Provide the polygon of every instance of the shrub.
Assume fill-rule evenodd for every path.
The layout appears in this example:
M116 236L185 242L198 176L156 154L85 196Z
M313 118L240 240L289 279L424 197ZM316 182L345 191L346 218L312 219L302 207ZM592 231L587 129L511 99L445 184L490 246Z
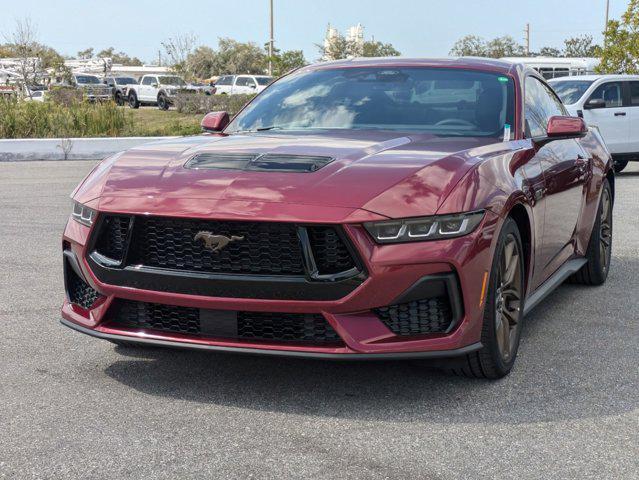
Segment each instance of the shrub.
M60 86L54 87L48 92L48 98L52 101L58 104L65 106L71 106L72 104L82 102L83 98L83 92L77 88L71 87Z
M122 135L131 130L132 120L124 111L111 102L103 103L93 103L72 101L67 105L53 101L43 102L27 102L14 99L0 99L0 138L58 138L81 137L102 137Z
M195 94L177 93L175 101L175 106L178 112L182 113L201 114L205 114L214 111L227 111L231 117L236 114L248 101L252 99L255 95L209 95Z

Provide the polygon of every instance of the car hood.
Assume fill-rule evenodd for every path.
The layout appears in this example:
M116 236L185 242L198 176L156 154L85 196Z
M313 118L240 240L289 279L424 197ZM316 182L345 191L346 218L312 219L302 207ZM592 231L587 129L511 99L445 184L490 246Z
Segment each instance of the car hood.
M391 132L351 132L300 135L263 133L222 136L203 136L171 140L140 146L123 153L103 165L103 181L88 180L80 191L80 196L97 197L175 200L238 201L317 207L339 207L364 210L388 217L433 214L457 183L482 156L503 148L494 139L476 138L442 138L431 135L401 135ZM187 169L184 164L198 154L270 154L329 156L334 161L314 172L251 171L222 169Z

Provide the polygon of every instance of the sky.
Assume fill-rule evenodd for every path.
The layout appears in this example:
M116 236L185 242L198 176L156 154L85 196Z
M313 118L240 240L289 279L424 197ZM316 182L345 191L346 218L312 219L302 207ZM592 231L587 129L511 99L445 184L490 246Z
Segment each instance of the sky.
M588 33L600 42L604 23L606 0L308 0L274 0L276 47L284 50L302 49L308 61L315 61L319 56L316 44L321 43L329 23L344 33L349 26L361 23L365 29L365 37L391 43L405 56L445 57L456 40L468 33L488 38L510 35L522 44L526 22L531 24L531 51L539 50L542 46L560 47L565 38ZM268 40L268 0L18 0L0 0L0 43L15 27L16 19L29 17L37 27L39 41L66 55L74 55L80 50L93 46L97 51L112 46L148 63L156 61L161 42L176 34L191 33L197 36L198 43L216 47L218 37L230 37L240 41L253 41L261 45ZM610 18L619 18L627 6L628 0L611 0Z

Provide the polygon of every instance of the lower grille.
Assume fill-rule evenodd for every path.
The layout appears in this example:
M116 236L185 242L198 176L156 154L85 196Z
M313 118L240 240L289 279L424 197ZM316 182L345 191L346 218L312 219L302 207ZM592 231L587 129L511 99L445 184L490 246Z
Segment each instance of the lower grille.
M453 321L453 314L448 297L433 297L433 298L418 300L400 304L377 308L373 311L380 319L394 334L402 336L410 336L423 334L442 333L447 332Z
M99 293L81 279L70 267L66 269L67 292L70 302L79 306L85 309L89 309L96 301L100 297Z
M110 324L124 327L182 334L198 337L230 338L232 339L289 343L300 343L318 345L338 345L342 343L340 337L321 314L299 314L287 313L219 311L124 300L117 300L109 311L108 320Z

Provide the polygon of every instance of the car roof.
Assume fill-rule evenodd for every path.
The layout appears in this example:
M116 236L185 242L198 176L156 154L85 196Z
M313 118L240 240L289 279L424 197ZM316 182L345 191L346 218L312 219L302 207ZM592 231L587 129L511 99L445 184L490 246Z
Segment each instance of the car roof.
M639 75L613 74L603 74L601 75L587 75L571 76L561 77L549 80L549 82L557 82L575 80L591 81L604 80L639 80Z
M523 65L507 61L480 57L461 57L439 58L421 58L399 57L358 57L349 59L330 61L318 63L302 68L315 69L347 67L376 67L395 66L436 67L443 68L447 67L456 68L466 68L495 71L495 72L508 73L512 71L515 67L523 68Z

